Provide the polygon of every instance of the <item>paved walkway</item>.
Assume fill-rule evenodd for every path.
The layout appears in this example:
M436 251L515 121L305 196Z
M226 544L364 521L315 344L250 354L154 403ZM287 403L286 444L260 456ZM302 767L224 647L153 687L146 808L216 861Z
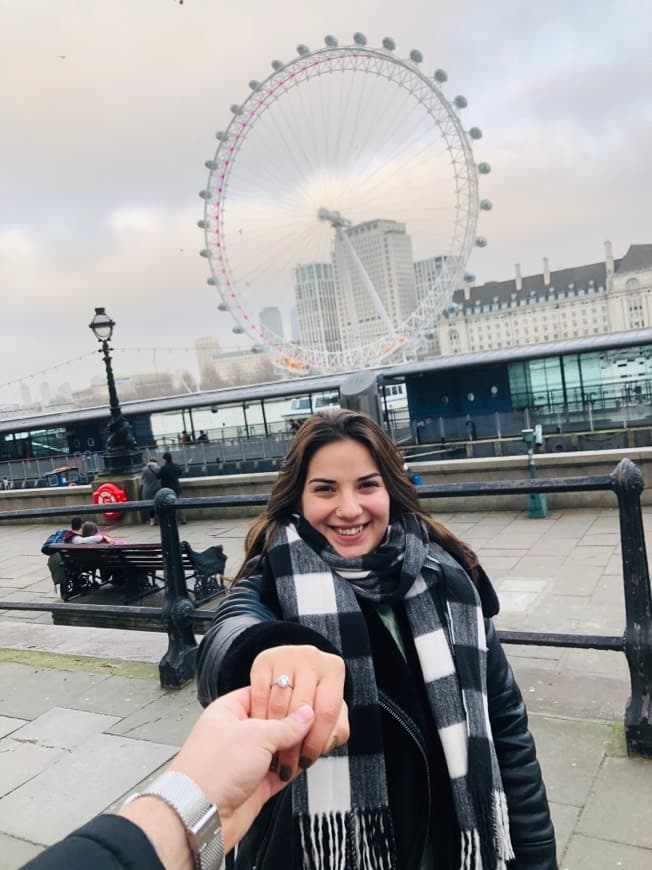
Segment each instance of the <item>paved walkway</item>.
M167 645L166 635L53 626L48 614L20 613L0 610L0 865L11 870L95 813L114 806L138 784L154 775L182 742L198 712L194 684L180 691L160 690L156 665ZM622 721L630 681L623 654L511 646L507 650L528 705L558 835L560 867L570 870L648 870L652 865L652 760L626 757ZM619 634L625 625L617 514L615 510L556 511L543 520L529 520L524 512L450 514L440 518L477 549L499 592L503 609L496 622L500 628ZM40 525L1 526L0 600L35 601L55 598L40 545L51 528ZM227 570L237 569L248 519L221 522L189 522L184 535L196 549L220 541L229 556ZM121 536L137 542L157 540L157 528L127 527ZM648 540L652 540L652 510L644 515Z

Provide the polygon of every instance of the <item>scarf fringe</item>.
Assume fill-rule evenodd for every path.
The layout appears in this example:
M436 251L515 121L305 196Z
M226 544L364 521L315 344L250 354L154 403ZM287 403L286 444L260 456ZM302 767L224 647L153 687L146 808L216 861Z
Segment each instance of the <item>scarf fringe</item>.
M496 845L496 851L498 856L499 862L497 866L501 870L506 862L515 858L513 847L511 842L509 826L509 817L506 796L503 790L495 790L493 796L493 816L495 828L494 832Z
M391 818L388 807L372 809L354 810L346 813L336 812L314 816L304 814L296 818L303 861L302 870L396 870L395 849Z
M461 832L461 849L460 866L461 870L506 870L507 862L515 858L510 836L508 810L504 791L494 790L491 807L481 803L479 827Z

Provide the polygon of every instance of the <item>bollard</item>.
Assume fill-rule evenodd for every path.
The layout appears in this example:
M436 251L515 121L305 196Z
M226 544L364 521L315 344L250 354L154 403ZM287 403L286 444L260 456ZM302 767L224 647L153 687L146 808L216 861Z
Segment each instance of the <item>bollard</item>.
M160 684L162 688L181 688L193 679L196 673L197 645L192 628L191 617L194 606L188 595L181 555L176 513L176 495L171 489L163 488L157 492L154 501L156 513L160 523L161 541L165 566L165 604L163 609L162 618L167 630L169 642L167 651L159 663Z
M528 472L530 480L537 478L534 456L534 448L535 442L540 444L540 426L535 429L528 429L522 430L522 437L528 449ZM528 518L545 518L547 515L547 501L545 495L541 493L528 493Z

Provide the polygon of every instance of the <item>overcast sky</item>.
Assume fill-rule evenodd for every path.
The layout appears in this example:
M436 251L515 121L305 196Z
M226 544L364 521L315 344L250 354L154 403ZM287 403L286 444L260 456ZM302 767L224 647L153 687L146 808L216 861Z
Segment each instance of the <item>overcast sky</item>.
M118 360L121 348L188 347L198 336L217 335L225 345L237 343L229 316L216 312L217 296L206 283L207 263L197 255L204 241L196 223L204 205L197 195L208 179L203 163L215 152L214 132L229 123L229 106L246 98L248 80L266 78L272 58L291 59L299 42L316 49L331 32L345 45L359 29L374 46L389 34L403 57L416 47L424 54L423 70L447 69L446 95L465 94L464 124L481 126L485 137L473 147L476 158L492 164L492 174L481 178L481 195L493 200L494 210L482 217L479 229L489 245L474 252L469 266L480 281L510 278L517 261L525 274L541 271L541 258L548 255L552 269L602 260L604 239L611 239L616 256L622 256L630 243L652 243L650 155L652 151L652 5L646 0L549 0L545 3L472 0L332 0L320 4L297 0L232 2L213 0L0 0L0 103L2 114L0 193L0 273L3 363L0 378L0 406L16 395L6 382L49 368L52 387L71 378L71 366L54 367L81 356L74 369L86 376L96 371L93 337L87 327L96 305L104 305L118 323L114 340ZM125 352L117 366L136 367L134 354ZM142 351L140 368L152 368L150 353ZM161 350L156 363L164 369L166 356Z

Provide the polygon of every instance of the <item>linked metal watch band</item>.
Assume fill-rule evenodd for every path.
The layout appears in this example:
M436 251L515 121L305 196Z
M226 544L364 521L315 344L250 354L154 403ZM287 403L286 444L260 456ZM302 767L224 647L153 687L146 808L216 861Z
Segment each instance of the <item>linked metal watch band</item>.
M158 777L141 792L130 796L125 805L139 797L147 795L158 797L173 808L182 821L186 829L189 844L192 851L196 870L220 870L224 865L224 847L218 808L209 802L203 792L194 781L182 773L167 771Z

